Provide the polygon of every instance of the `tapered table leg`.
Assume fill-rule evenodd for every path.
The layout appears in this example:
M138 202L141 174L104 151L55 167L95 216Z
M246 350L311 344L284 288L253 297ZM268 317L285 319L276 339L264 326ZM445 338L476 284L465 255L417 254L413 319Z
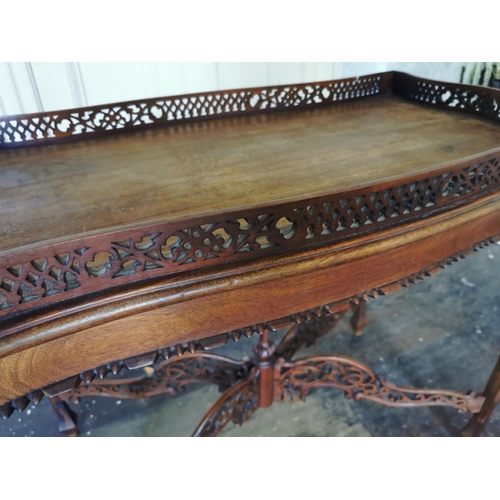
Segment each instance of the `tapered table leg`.
M350 320L350 323L353 329L354 333L356 337L360 337L364 328L367 324L366 309L366 302L360 301L357 305L353 306L353 314Z
M500 402L500 357L499 357L489 379L484 392L483 395L485 399L479 412L473 415L470 421L462 431L462 435L468 437L477 437L483 435L484 428L497 404Z
M71 410L66 402L56 396L49 399L57 415L59 423L59 431L67 436L74 437L78 435L76 424L76 414Z

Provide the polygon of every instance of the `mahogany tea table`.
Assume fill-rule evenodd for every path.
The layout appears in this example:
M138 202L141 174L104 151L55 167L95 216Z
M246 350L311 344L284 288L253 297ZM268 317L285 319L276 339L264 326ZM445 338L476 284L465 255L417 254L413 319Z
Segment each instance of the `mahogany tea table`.
M500 396L500 360L495 366L483 394L457 392L452 389L405 388L383 378L361 362L338 354L294 359L297 349L331 330L346 311L353 309L351 325L358 336L366 323L365 302L425 279L463 257L500 239L500 91L483 87L430 81L394 71L343 80L214 92L142 100L54 112L0 117L0 414L5 418L47 395L59 416L61 432L77 434L69 401L90 395L137 398L163 393L174 395L193 383L210 382L220 385L222 396L200 422L194 436L216 436L228 422L242 423L258 410L276 402L304 400L309 391L323 387L338 388L353 400L366 399L389 406L445 405L473 414L462 434L480 436ZM211 348L254 334L261 335L252 357L235 360L206 352ZM106 375L153 365L144 376L106 381ZM277 347L268 339L269 330L289 329Z

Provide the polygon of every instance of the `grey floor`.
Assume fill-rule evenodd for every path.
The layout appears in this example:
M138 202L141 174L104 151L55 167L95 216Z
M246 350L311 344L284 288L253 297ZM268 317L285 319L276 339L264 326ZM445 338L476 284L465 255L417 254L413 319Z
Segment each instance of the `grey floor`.
M333 332L319 340L315 346L300 351L298 356L325 353L337 353L357 358L391 381L403 385L419 387L439 387L466 391L470 389L481 392L500 351L500 245L492 245L443 271L398 293L368 302L368 323L360 343L355 343L346 316ZM456 436L469 418L469 414L461 414L450 408L435 407L419 408L389 408L366 401L355 402L345 399L340 391L332 389L323 389L310 394L305 403L278 403L267 409L259 411L241 427L230 424L220 436ZM188 436L219 395L216 386L200 385L177 397L163 395L137 401L89 397L73 407L77 412L81 436ZM32 405L22 413L14 413L8 421L0 421L0 436L58 436L57 420L48 401L44 399L37 407ZM255 337L219 348L214 352L239 358L248 352L257 341ZM486 436L500 436L500 405L495 411L486 431Z

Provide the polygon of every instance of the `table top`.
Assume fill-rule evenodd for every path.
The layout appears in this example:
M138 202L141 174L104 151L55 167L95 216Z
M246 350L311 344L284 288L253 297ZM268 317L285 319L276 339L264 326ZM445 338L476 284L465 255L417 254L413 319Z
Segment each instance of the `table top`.
M147 225L154 221L187 219L204 214L275 205L280 202L313 198L429 171L496 148L500 145L500 127L488 121L450 111L442 111L389 94L313 110L283 111L276 113L173 126L155 130L102 137L89 141L0 151L0 210L3 215L1 226L0 255L31 244L41 245L51 241L129 226Z
M344 80L218 92L144 100L79 109L0 118L0 414L6 415L27 402L26 395L53 395L68 390L91 373L107 373L111 366L143 367L162 356L221 345L230 339L345 309L356 303L401 289L499 239L500 226L500 90L432 81L394 72Z
M0 317L133 282L293 250L299 250L360 235L444 210L500 187L500 131L495 90L448 84L436 84L396 72L339 81L161 99L1 119L0 180L1 235L0 253ZM131 111L139 109L146 118L170 117L175 119L144 124Z

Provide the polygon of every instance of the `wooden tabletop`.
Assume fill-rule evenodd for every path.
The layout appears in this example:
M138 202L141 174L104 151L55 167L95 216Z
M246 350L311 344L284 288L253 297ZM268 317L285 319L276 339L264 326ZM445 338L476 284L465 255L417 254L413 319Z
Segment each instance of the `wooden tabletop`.
M304 199L324 194L351 190L358 187L437 168L498 147L500 143L500 127L488 121L452 111L443 111L390 94L313 110L296 110L177 125L159 129L110 136L66 144L0 150L0 255L31 244L39 245L55 240L159 220L171 220L214 212L274 204L279 201Z

